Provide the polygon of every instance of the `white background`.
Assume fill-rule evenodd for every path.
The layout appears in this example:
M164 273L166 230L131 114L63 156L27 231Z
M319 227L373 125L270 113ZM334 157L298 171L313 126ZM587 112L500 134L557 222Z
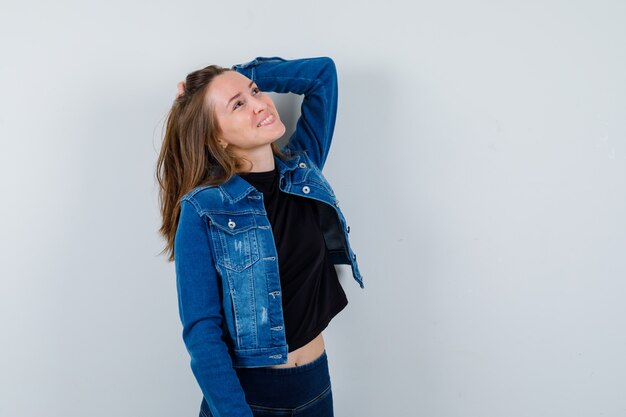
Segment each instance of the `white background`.
M173 265L157 254L164 246L156 230L160 225L154 169L161 141L161 126L180 82L188 72L212 63L228 66L260 56L304 57L331 56L338 67L340 98L335 137L325 172L341 201L367 288L361 290L343 266L340 278L351 302L325 332L337 416L524 417L626 416L626 279L626 4L622 1L359 1L176 2L172 1L33 2L2 1L0 15L0 141L0 235L0 417L196 416L201 399L181 337Z

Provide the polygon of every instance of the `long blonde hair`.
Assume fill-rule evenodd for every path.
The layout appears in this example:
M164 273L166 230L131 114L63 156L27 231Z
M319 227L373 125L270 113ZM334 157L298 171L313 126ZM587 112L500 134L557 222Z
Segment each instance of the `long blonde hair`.
M209 100L205 99L210 84L216 76L232 69L211 65L187 75L185 82L185 92L177 97L167 115L163 142L156 166L156 178L159 184L159 203L163 222L158 232L166 239L166 245L161 254L166 253L170 262L174 260L174 240L180 214L180 199L187 193L197 187L207 185L218 185L226 182L243 166L244 160L218 145L217 138L221 131ZM276 144L272 143L272 151L282 159L286 158Z

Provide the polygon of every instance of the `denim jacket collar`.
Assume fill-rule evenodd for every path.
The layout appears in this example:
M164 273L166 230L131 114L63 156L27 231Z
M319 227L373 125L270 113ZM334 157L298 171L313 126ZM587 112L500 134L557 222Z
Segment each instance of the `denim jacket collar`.
M220 188L230 203L236 203L256 189L253 186L239 176L235 174L225 183L220 186ZM291 171L297 168L300 161L301 156L297 155L290 159L284 161L275 155L274 156L275 164L281 178L286 171Z

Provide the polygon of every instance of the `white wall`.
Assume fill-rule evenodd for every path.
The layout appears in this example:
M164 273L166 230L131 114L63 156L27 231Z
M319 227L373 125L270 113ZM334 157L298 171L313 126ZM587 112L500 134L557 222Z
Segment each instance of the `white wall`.
M163 2L2 2L0 16L0 140L0 223L0 417L197 416L201 395L191 373L180 333L173 266L157 255L162 247L154 172L163 119L176 93L176 83L192 70L211 64L231 65L260 55L292 57L333 56L339 70L340 100L335 139L325 173L341 200L366 284L362 291L343 267L341 279L351 302L326 331L337 416L526 417L625 416L626 286L626 116L626 4L621 1L373 1Z

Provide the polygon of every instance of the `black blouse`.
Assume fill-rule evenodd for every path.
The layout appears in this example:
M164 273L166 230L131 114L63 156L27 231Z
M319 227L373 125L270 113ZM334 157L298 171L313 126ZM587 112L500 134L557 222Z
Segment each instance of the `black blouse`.
M333 317L339 313L348 303L347 297L340 284L334 266L329 258L323 234L319 222L316 200L281 192L278 186L278 170L272 171L241 174L239 175L263 194L263 200L272 229L277 250L282 296L282 303L287 343L290 352L307 344L326 328Z

